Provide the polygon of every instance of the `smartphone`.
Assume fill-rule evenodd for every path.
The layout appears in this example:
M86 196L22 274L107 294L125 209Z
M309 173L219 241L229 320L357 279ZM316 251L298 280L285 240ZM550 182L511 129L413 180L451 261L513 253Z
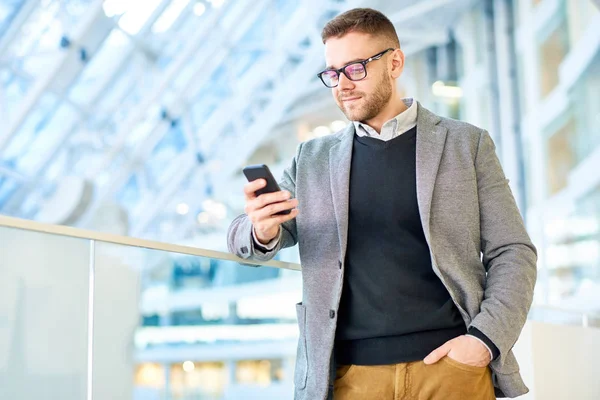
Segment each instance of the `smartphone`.
M243 172L249 182L251 182L257 179L265 179L267 183L265 187L260 189L255 192L256 196L258 196L265 193L269 193L281 191L281 190L277 182L273 176L267 165L261 164L255 165L250 165L243 168ZM291 210L284 210L272 215L286 215L291 213Z

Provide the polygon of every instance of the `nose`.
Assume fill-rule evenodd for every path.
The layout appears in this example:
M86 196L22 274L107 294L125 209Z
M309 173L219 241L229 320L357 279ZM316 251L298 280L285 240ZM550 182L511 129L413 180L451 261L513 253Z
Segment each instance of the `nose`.
M354 89L355 85L354 86L354 82L347 78L345 74L341 73L339 77L338 84L338 89L341 90L349 90Z

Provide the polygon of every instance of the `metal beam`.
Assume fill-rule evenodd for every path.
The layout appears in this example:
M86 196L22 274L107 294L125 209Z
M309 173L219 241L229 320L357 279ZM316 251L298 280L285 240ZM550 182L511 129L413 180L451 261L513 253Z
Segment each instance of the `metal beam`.
M66 90L67 85L80 73L84 66L79 58L78 53L79 47L71 46L61 53L57 58L54 64L44 78L38 80L37 83L26 98L5 132L0 137L0 154L4 151L10 141L37 103L42 94L52 86L60 86L56 89L60 92ZM92 52L99 46L101 37L107 35L106 26L102 26L106 19L102 8L103 0L96 0L92 6L87 16L79 30L75 33L73 42L81 45L91 47L90 51ZM60 75L65 75L65 69L71 70L71 80L60 80L56 78ZM100 26L103 30L95 32Z
M166 202L172 198L172 195L180 186L171 186L171 190L164 190L159 197L162 201L154 201L147 210L143 212L144 217L134 228L133 233L138 235L142 233L160 210L164 209ZM318 65L316 60L322 57L320 47L315 49L315 43L320 44L319 35L316 29L308 32L304 31L305 35L311 37L311 46L305 53L314 53L314 57L310 57L310 62L303 62L293 70L298 71L304 76L308 75L312 80L312 74L306 74L306 70L312 68ZM274 115L262 113L256 116L254 125L260 125L261 128L265 127L265 132L270 131L270 124L263 120L277 119L277 114ZM289 104L296 96L291 96L284 89L278 91L285 94L278 96L286 99L273 98L274 94L271 94L271 103L279 102L280 107ZM169 179L170 182L177 181L183 182L186 177L192 172L194 166L190 166L189 170L178 171L178 174ZM289 74L280 79L286 82L293 81ZM297 36L297 29L290 29L289 33L293 31ZM295 12L305 15L303 10L298 10ZM279 87L284 86L281 82L275 85ZM194 175L203 176L204 174L200 172ZM284 34L281 39L288 38ZM225 174L219 174L222 176L229 176ZM339 8L344 4L338 4ZM297 76L293 72L291 76ZM294 28L295 24L289 27ZM236 165L241 161L237 160ZM232 119L227 118L228 122ZM212 159L218 159L213 156ZM299 87L303 87L302 83ZM200 167L200 171L204 169ZM278 92L275 89L274 93ZM300 21L304 19L297 19ZM195 188L199 187L194 185Z
M397 29L397 33L401 43L404 48L404 42L413 43L426 42L447 42L449 36L447 27L436 27L438 28L424 30L418 29Z
M80 111L80 115L71 128L65 130L57 140L54 146L46 152L38 164L34 172L11 198L3 208L9 212L13 211L20 206L31 189L37 187L42 179L42 173L47 169L49 165L66 145L69 146L67 142L72 135L79 129L84 121L93 111L89 109L81 110L79 105L73 103L64 93L59 96L61 100L70 102L76 108ZM122 54L119 60L115 60L116 65L111 72L102 78L103 82L99 87L93 98L89 103L96 104L104 94L108 86L116 81L117 77L122 71L126 63L130 61L136 50L144 51L147 46L138 47L141 42L138 38L133 43L126 52ZM151 15L146 21L136 36L137 37L147 34L154 23L165 9L170 4L171 0L162 0ZM117 102L114 107L120 107Z
M146 97L146 101L138 107L137 112L125 123L125 127L117 137L117 143L111 150L104 162L96 172L106 168L110 165L110 161L120 153L125 145L125 140L135 125L145 114L152 103L158 100L160 96L177 76L186 62L198 51L198 47L208 39L211 50L202 52L200 59L196 59L197 65L197 73L206 72L206 68L214 68L218 65L214 62L219 58L214 55L223 52L223 46L226 41L234 41L247 30L259 14L256 2L246 0L236 4L240 8L235 11L237 15L225 31L217 26L224 8L220 9L210 20L205 23L204 28L197 31L178 61L173 64L159 86L151 95ZM98 195L89 211L79 223L84 224L92 217L95 210L117 192L128 179L135 165L145 158L153 148L149 143L157 143L168 130L168 123L159 123L142 143L137 144L133 155L124 169L107 187L103 192ZM187 91L182 91L173 102L176 106L181 100ZM264 3L266 6L267 1L263 0L259 5ZM195 79L193 75L190 79L191 83ZM214 36L214 40L209 39Z
M20 32L22 27L31 15L36 9L41 1L39 0L27 0L20 10L8 29L2 37L0 37L0 54L4 54L6 50Z
M455 0L428 0L424 1L419 1L413 5L405 8L389 16L390 21L395 25L415 20L415 19L444 6L452 5L456 5L457 1Z
M32 188L38 187L43 180L43 174L47 169L51 163L66 146L71 146L67 142L72 135L80 128L84 120L84 117L88 115L88 111L84 114L80 114L79 119L73 122L72 126L66 127L54 144L43 156L37 165L35 172L27 179L25 183L11 198L7 203L4 208L7 212L15 212L27 196ZM116 75L120 72L121 68L130 58L131 54L126 54L120 61L116 61L120 66L114 69L112 73L107 76L104 84L90 103L96 105L103 93L107 85L113 81Z
M199 47L209 38L213 39L209 43L221 44L235 34L234 27L225 33L217 27L226 6L210 14L210 19L203 24L201 29L198 29L190 39L187 46L183 51L180 57L170 66L160 84L149 94L125 123L116 138L116 142L103 163L96 171L96 173L108 167L116 155L120 154L126 144L126 139L135 127L145 116L152 104L160 101L160 96L166 91L168 87L178 76L185 64L191 58L198 53ZM198 64L199 68L204 67L203 63L210 63L210 57L203 57ZM244 0L244 8L249 14L252 11L248 5L249 1ZM245 23L243 19L240 23ZM201 54L205 55L204 50Z
M278 73L288 60L288 53L276 51L264 56L262 60L255 64L247 74L252 80L245 79L243 84L238 85L234 94L220 104L219 109L214 112L209 121L201 128L203 133L203 142L209 147L214 140L219 140L219 136L223 130L231 121L230 115L234 115L238 116L237 121L240 121L243 114L256 105L256 103L245 99L255 99L260 96L259 87L275 77L265 73L267 65L270 70ZM301 6L284 27L284 31L279 33L279 43L294 43L294 38L298 36L298 32L306 25L307 13L307 8ZM239 100L244 98L244 102Z
M514 171L512 176L513 186L515 190L515 197L525 223L527 223L527 201L526 170L524 148L524 140L521 124L522 117L521 112L521 98L517 72L518 58L516 47L514 17L513 0L495 0L496 35L498 36L498 55L497 60L499 73L497 77L501 99L501 103L510 105L499 110L501 119L502 134L507 136L507 140L504 140L504 162L510 160L512 165L510 170Z
M219 187L225 183L224 179L227 179L254 150L278 122L279 117L291 103L295 100L296 96L291 96L287 90L281 90L281 87L289 87L291 81L300 88L309 83L313 76L305 73L323 60L321 50L312 48L312 54L307 54L303 62L281 82L279 90L275 90L269 106L256 116L256 122L245 130L242 135L234 135L226 139L222 138L218 149L222 151L212 155L211 160L219 160L222 167L217 177L210 180L215 186L214 192L220 192ZM172 187L165 193L160 193L165 203L157 203L144 213L146 218L138 224L133 231L133 235L141 235L159 211L163 210L167 200L172 199L174 194L179 187ZM183 193L181 202L187 200L191 210L196 209L198 204L206 198L196 190L202 186L207 168L203 166L197 168L193 171L195 178L190 186L191 191L195 191L195 196ZM195 215L190 215L188 221L180 229L185 232L193 226ZM181 171L181 176L187 176L193 169ZM231 153L232 148L237 150Z
M26 177L19 173L5 167L1 166L0 167L0 176L4 175L16 181L20 181L21 182L25 181Z

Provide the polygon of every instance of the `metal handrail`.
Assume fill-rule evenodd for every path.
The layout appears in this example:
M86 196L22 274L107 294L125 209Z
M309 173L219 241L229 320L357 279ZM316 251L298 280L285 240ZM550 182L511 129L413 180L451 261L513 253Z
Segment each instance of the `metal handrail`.
M258 266L266 266L270 267L294 270L301 270L300 264L273 260L265 262L259 262L243 259L229 253L161 242L89 230L60 225L47 224L35 221L22 219L0 215L0 227L17 229L81 239L91 240L121 245L155 250L223 260Z

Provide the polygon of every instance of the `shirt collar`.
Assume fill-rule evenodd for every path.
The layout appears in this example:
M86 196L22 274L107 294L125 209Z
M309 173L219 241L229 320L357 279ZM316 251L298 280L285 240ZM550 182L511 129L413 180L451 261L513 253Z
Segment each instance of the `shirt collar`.
M402 100L408 108L403 112L383 124L381 133L379 134L370 126L359 121L353 121L356 133L360 136L364 136L383 137L385 132L391 130L392 136L394 137L411 129L416 126L417 120L417 102L412 98L404 98Z

